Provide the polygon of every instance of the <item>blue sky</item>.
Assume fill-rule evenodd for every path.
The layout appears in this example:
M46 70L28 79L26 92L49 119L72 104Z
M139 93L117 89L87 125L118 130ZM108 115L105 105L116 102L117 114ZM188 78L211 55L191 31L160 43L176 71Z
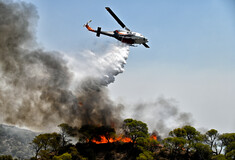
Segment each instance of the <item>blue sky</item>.
M196 127L215 128L222 132L234 132L235 128L235 117L234 119L235 105L234 99L235 91L235 17L235 2L231 0L160 0L138 1L130 0L126 1L102 0L79 1L75 0L24 0L27 2L32 2L37 8L40 17L38 22L37 31L37 41L45 48L51 50L58 50L70 55L76 55L78 52L88 48L92 48L117 40L102 36L98 38L81 26L92 18L91 26L95 28L101 26L103 30L111 30L120 29L120 27L104 8L108 5L131 30L141 33L149 39L150 50L140 46L130 49L130 54L123 74L117 76L115 83L109 86L111 96L115 99L130 103L153 100L160 96L170 97L176 100L181 111L192 113Z

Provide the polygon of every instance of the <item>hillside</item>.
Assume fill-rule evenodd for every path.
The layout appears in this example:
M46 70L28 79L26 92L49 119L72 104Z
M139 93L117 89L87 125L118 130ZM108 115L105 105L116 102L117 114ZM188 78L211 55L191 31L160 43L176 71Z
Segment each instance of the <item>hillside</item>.
M33 152L32 147L30 144L31 143L33 138L38 134L36 133L28 130L17 128L17 127L0 124L0 155L11 155L20 159L24 159L29 158L33 156Z

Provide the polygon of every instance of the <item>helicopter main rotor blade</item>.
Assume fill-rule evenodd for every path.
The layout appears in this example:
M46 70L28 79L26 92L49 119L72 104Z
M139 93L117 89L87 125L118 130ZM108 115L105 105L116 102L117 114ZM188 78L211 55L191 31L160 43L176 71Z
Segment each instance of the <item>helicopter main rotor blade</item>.
M130 31L130 29L128 29L125 25L116 15L109 7L105 7L106 9L113 17L121 26L121 27L127 29L125 30Z
M151 48L145 43L142 44L147 48Z

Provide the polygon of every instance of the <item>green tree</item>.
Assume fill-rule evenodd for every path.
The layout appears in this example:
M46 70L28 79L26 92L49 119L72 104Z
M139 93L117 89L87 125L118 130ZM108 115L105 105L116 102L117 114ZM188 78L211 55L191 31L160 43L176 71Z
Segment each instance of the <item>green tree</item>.
M148 129L147 124L140 121L135 120L131 119L125 119L123 125L123 129L125 133L126 136L131 138L134 144L136 142L137 138L141 137L145 137L144 138L148 137Z
M149 135L148 137L138 137L135 144L136 144L136 145L140 152L139 157L138 155L137 159L154 159L154 155L153 153L157 148L159 144L160 143L156 140L152 138L151 139Z
M153 160L154 159L153 154L152 152L145 150L147 151L143 151L145 152L139 154L139 156L135 159L140 160Z
M48 144L52 152L53 152L57 153L59 149L61 146L61 140L62 138L60 134L53 132L55 133L50 134L50 138Z
M13 160L12 156L10 155L0 155L0 160Z
M204 140L210 147L213 152L213 153L217 155L221 153L222 149L222 148L221 146L219 150L219 143L220 145L219 138L219 134L217 130L213 129L210 130L205 133Z
M235 150L235 141L231 142L226 148L226 152L229 152Z
M201 142L202 142L203 138L203 135L202 135L193 127L189 125L186 125L181 128L177 128L169 132L169 136L172 136L167 138L163 141L165 142L164 145L169 149L170 149L172 157L173 156L181 156L180 154L184 153L182 151L183 149L185 154L186 152L186 156L188 160L190 157L190 152L194 150L195 150L194 144Z
M226 157L228 160L235 160L235 150L230 150L232 151L227 152Z
M152 139L149 137L145 138L143 137L139 137L136 142L137 147L141 150L143 151L147 150L152 152L155 151L159 144L160 143L156 140Z
M183 150L184 152L184 148L187 141L184 138L180 137L168 137L163 140L164 144L164 145L168 150L169 148L170 154L170 156L173 157L180 157L182 152Z
M185 129L181 128L178 128L174 129L175 130L169 132L169 135L173 137L181 137L185 138L185 137L187 134Z
M43 153L49 152L47 153L52 152L56 152L56 154L61 146L61 135L57 133L53 132L55 133L49 133L41 134L35 137L32 142L33 147L35 151L35 156L37 159L37 155L38 156L40 152L44 155L46 155Z
M225 157L227 153L235 149L235 133L223 133L225 134L221 134L219 137L219 140L221 140L221 147L224 147L224 151L225 155Z
M40 150L39 154L38 154L40 158L40 160L47 160L51 159L50 151L48 150Z
M187 125L185 126L184 126L181 128L174 129L174 130L169 132L169 135L173 137L181 137L187 140L189 144L190 142L191 144L194 143L199 142L203 140L203 137L194 127Z
M219 155L215 155L210 158L213 160L227 160L225 156L221 154L217 154Z
M83 158L81 156L75 147L70 147L69 150L70 155L71 155L73 160L78 160Z
M41 136L39 135L37 136L33 139L32 144L31 142L33 148L35 152L35 158L39 157L38 156L38 154L43 147L43 142L42 144Z
M67 153L65 153L59 156L54 156L52 160L72 160L72 158L71 154Z
M186 132L186 139L192 143L201 142L203 139L203 137L200 132L195 129L194 127L187 125L185 126L183 126L182 130L183 128Z
M203 135L193 127L189 125L185 125L187 126L183 126L182 129L184 129L186 132L186 137L185 135L186 143L185 147L186 151L186 156L189 158L190 157L189 152L193 150L194 148L195 150L194 145L196 143L198 143L203 141Z
M49 133L44 133L46 134L41 134L38 136L36 136L40 139L43 146L43 149L46 150L47 150L47 148L49 145L49 141L51 137L51 134Z
M201 143L195 143L194 145L195 151L193 155L193 159L198 160L207 160L211 159L212 155L212 152L209 145Z
M192 149L193 151L193 146L194 144L199 142L203 140L203 137L194 127L187 125L180 128L178 128L173 130L169 132L169 135L173 137L177 137L174 139L167 139L173 142L170 143L175 143L180 142L180 139L176 139L179 138L181 138L181 143L182 142L184 142L184 146L183 146L186 151L186 155L189 159L190 156L189 153ZM183 148L175 148L178 146L173 146L175 145L171 146L174 148L173 151L181 150ZM180 152L175 152L172 154L178 153ZM182 141L182 137L184 140L186 141Z
M71 153L72 159L73 160L87 160L87 158L81 156L80 154L75 147L70 147L69 150L70 155Z

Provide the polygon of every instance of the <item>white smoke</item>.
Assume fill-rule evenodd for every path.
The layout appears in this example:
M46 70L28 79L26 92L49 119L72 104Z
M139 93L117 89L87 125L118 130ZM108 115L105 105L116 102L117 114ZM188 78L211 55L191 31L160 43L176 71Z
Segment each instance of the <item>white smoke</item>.
M179 110L177 101L175 99L171 98L166 98L162 96L155 99L157 100L152 101L137 103L139 104L135 105L133 111L134 111L132 116L137 119L139 119L147 123L151 131L152 130L156 130L161 136L166 137L167 137L169 132L174 128L181 127L185 125L191 125L195 122L194 121L191 114L189 113L183 112Z

